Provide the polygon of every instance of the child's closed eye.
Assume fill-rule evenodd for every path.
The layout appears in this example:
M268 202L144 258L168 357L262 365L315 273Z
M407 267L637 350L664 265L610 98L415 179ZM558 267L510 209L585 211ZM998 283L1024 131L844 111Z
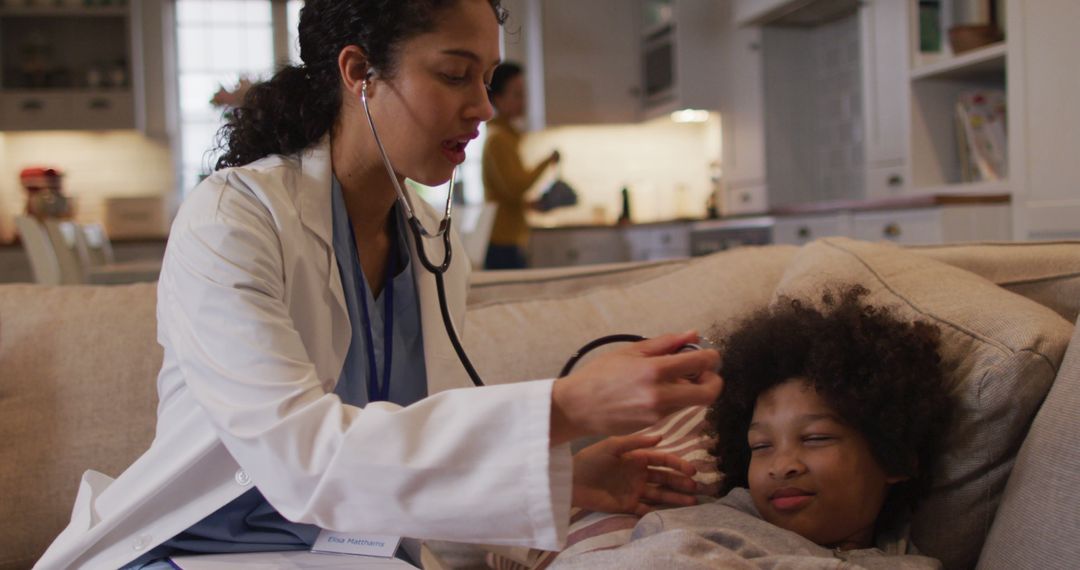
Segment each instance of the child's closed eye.
M803 441L809 443L816 444L820 444L830 442L838 439L834 436L828 435L810 435L803 437Z

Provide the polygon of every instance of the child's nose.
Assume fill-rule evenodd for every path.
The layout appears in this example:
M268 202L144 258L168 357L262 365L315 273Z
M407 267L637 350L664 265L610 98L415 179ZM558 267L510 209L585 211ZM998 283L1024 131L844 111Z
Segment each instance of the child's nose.
M787 479L803 474L806 470L806 466L800 459L796 453L788 451L783 451L774 455L774 460L770 466L770 477L774 478Z

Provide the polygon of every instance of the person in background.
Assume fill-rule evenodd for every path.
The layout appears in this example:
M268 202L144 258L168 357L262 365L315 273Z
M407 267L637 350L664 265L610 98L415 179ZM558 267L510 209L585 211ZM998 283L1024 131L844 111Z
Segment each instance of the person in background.
M495 118L488 122L488 132L482 156L482 177L487 201L498 204L485 264L485 269L520 269L526 266L524 250L529 238L529 230L525 217L526 209L531 205L524 195L548 167L560 161L559 151L553 151L549 157L531 169L525 166L518 151L523 134L515 125L515 121L525 116L526 106L524 75L520 65L510 62L503 62L494 70L489 89L489 97L496 113Z

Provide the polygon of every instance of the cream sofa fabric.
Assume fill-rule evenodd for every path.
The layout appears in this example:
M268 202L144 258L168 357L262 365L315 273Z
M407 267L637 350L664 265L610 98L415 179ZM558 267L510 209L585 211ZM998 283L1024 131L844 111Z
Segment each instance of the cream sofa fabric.
M155 380L162 354L156 342L155 291L152 283L120 287L80 287L0 286L0 517L0 570L28 568L67 522L81 473L90 467L115 476L147 447L153 436L156 396ZM554 375L570 352L597 335L620 331L648 334L694 327L704 331L717 319L725 326L768 302L797 248L777 247L733 250L707 257L649 267L629 266L538 271L525 274L476 274L476 281L488 288L481 297L471 298L465 342L483 376L495 382ZM1056 419L1038 431L1040 453L1028 452L1038 469L1028 469L1025 483L1016 486L1023 503L1043 487L1049 490L1080 488L1080 469L1046 466L1048 454L1062 454L1062 445L1075 449L1076 431L1065 427L1080 425L1080 409L1073 400L1050 407L1060 391L1053 390L1046 405ZM1055 530L1072 528L1057 522L1067 511L1049 509L1045 524L1033 508L1050 508L1053 501L1076 512L1077 504L1046 494L1043 501L1026 508L1023 522L995 529L987 548L1009 533L1021 533L996 552L1030 539L1029 555L1037 546L1047 560L1064 560L1053 553L1076 553L1076 534L1069 546L1053 538ZM947 248L949 261L979 271L1021 283L1029 270L1027 249L1044 246L1024 243L997 265L985 245ZM1033 280L1032 296L1054 308L1077 302L1079 293ZM1080 259L1080 244L1060 244L1064 258ZM1031 567L1049 567L1033 557ZM1007 465L995 467L995 473L1005 473ZM1080 382L1075 364L1072 383ZM1023 512L1015 503L1008 512ZM930 256L920 247L911 251Z
M79 479L84 470L93 468L115 477L149 446L155 425L157 397L155 379L162 360L162 350L156 342L155 284L109 287L50 287L13 285L0 287L0 459L0 568L28 568L69 520Z
M979 561L979 568L989 570L1010 570L1020 568L1072 568L1080 564L1080 496L1077 476L1080 472L1080 346L1080 327L1077 327L1061 368L1047 399L1039 411L1018 454L992 528Z
M595 337L616 333L633 333L647 336L695 329L704 333L715 323L729 323L767 302L796 247L768 247L739 249L693 260L656 276L650 275L642 281L629 281L619 286L612 284L561 297L495 302L470 307L467 317L464 344L481 376L489 383L495 384L530 378L550 378L558 373L568 356Z
M923 552L942 560L946 568L968 568L974 565L995 513L1015 455L1035 414L1054 380L1073 331L1072 324L1047 307L1007 291L974 274L890 245L865 243L842 238L830 238L806 246L795 257L776 290L776 294L815 302L826 287L859 282L871 291L866 302L896 307L901 316L934 322L942 329L942 355L952 392L957 398L958 414L950 430L946 453L932 494L918 506L912 524L913 539Z
M1069 322L1075 322L1080 314L1080 242L1074 241L1025 243L1021 242L926 246L911 247L910 251L977 274L1001 287L1047 306L1059 313Z

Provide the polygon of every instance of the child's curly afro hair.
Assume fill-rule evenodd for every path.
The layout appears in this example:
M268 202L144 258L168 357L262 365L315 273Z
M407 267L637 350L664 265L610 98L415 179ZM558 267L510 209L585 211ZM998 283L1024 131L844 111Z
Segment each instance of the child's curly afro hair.
M903 321L887 308L864 305L860 299L869 292L857 285L824 293L822 312L797 300L783 298L772 307L756 312L721 343L721 375L725 381L724 391L709 411L708 422L716 443L712 451L724 476L723 491L746 486L751 453L746 439L758 396L792 378L804 378L844 421L865 436L876 460L889 475L907 475L910 480L893 485L883 510L898 514L909 507L928 490L952 410L938 351L941 330L929 323Z

